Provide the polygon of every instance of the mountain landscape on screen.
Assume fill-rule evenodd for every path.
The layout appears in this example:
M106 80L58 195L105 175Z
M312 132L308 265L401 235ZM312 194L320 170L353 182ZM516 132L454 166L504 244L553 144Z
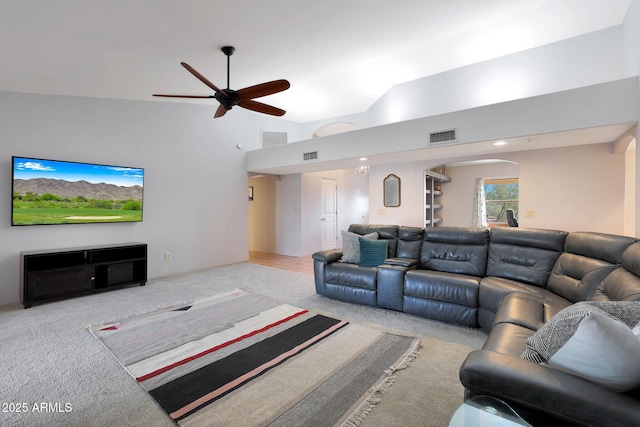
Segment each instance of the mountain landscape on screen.
M12 225L33 225L108 222L142 222L143 190L143 169L138 168L13 157Z
M28 180L18 179L14 180L14 190L22 194L32 193L39 194L52 194L64 198L74 198L83 196L88 199L105 200L142 200L143 188L138 185L127 187L104 183L93 184L83 180L74 182L45 178L37 178Z

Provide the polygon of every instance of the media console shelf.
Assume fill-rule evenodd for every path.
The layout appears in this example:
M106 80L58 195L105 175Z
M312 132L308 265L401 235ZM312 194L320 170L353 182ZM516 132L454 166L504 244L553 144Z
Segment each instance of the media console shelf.
M66 297L88 294L133 284L145 285L147 278L147 244L135 242L112 245L105 245L49 250L27 251L21 252L21 272L20 297L25 308L29 308L35 303Z

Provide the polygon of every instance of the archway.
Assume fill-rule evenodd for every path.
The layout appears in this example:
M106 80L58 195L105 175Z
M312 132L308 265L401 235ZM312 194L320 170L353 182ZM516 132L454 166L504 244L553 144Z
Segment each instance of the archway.
M318 129L311 135L315 138L327 136L346 132L356 130L357 126L353 123L347 122L335 122L323 126Z
M624 234L632 237L636 237L636 230L640 230L636 224L640 219L635 218L640 211L636 205L640 200L636 197L637 181L638 177L636 172L637 168L637 157L636 142L637 124L617 139L613 145L613 150L614 154L623 154L625 157L625 165L624 170L625 174L624 209Z

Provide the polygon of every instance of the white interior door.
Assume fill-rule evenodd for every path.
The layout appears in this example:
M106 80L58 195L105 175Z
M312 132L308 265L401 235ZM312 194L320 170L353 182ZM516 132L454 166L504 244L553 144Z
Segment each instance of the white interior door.
M336 180L322 178L322 214L321 218L322 236L322 250L332 249L336 248L337 242L337 187Z

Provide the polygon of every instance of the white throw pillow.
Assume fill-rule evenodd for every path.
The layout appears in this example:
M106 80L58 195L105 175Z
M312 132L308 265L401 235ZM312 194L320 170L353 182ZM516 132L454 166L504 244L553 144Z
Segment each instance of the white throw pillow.
M358 263L360 259L360 247L358 238L362 237L373 240L377 240L380 235L376 232L368 234L363 236L358 234L347 231L342 231L343 248L342 249L343 254L340 261L350 263Z
M558 313L526 341L527 347L521 358L534 362L546 364L550 367L584 378L619 392L628 391L640 386L640 302L580 302L566 308Z

